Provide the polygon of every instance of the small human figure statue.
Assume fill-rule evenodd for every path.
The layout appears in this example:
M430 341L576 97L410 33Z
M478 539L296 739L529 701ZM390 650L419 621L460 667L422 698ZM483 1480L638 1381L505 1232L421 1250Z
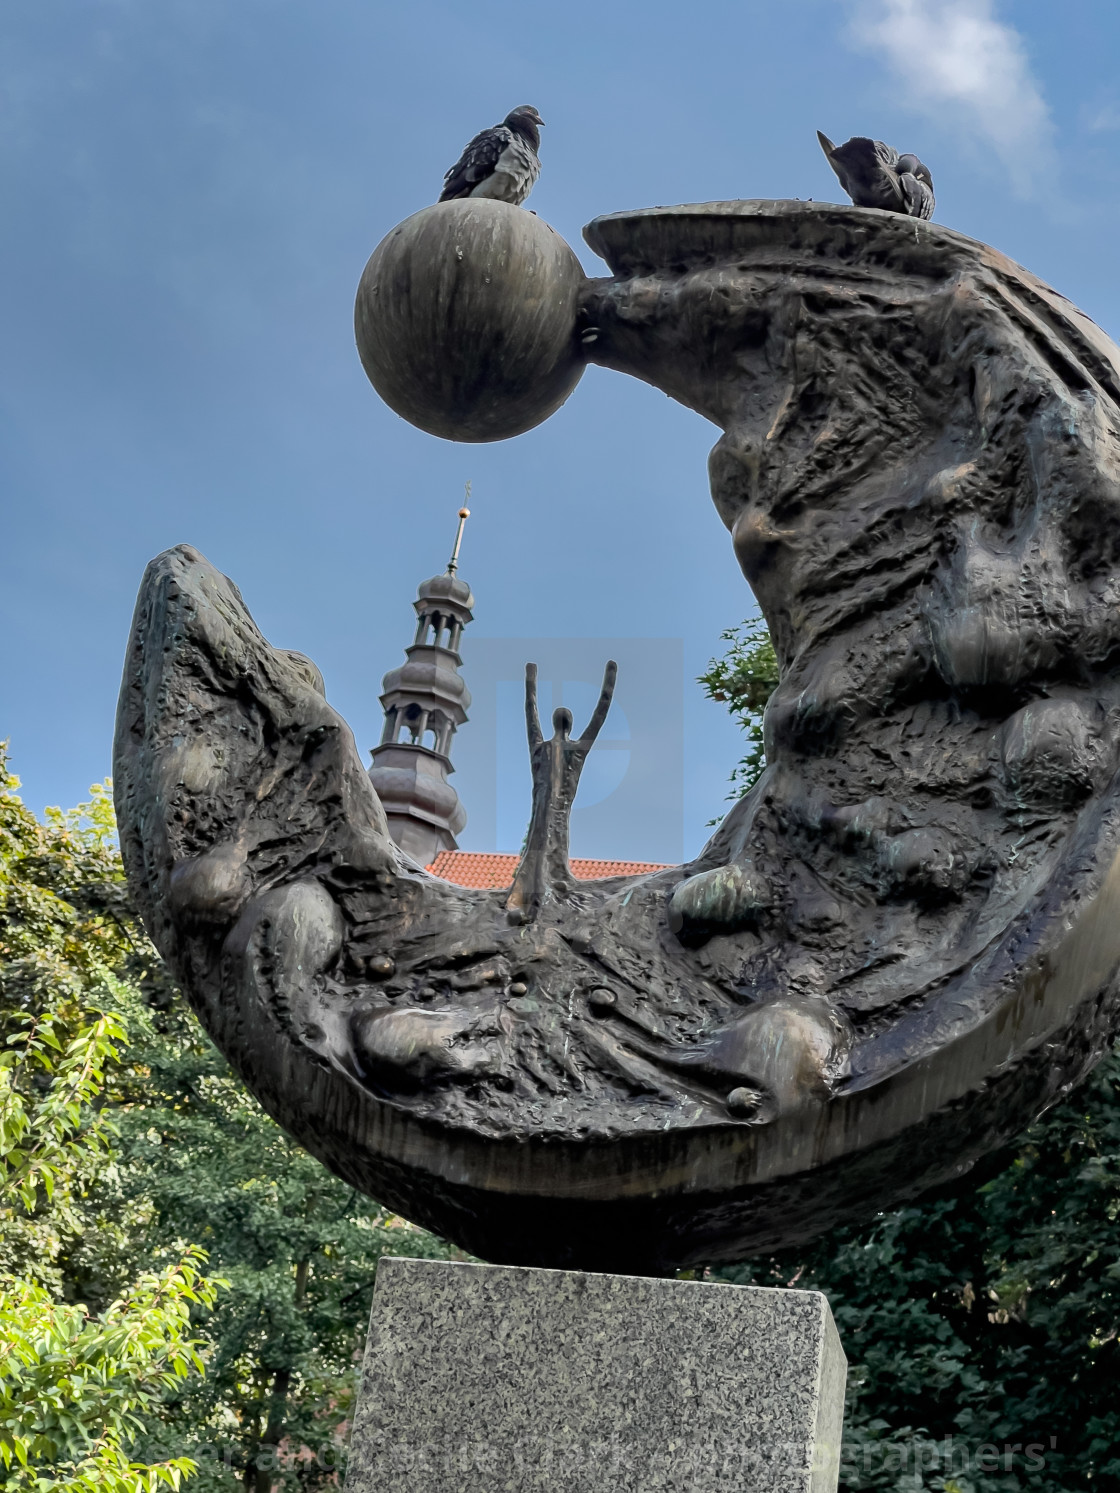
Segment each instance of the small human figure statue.
M617 677L617 663L612 660L606 665L601 693L587 728L579 738L572 739L573 716L564 706L553 711L553 737L544 739L537 704L537 664L526 665L526 720L533 784L531 817L525 845L506 904L511 921L532 922L548 900L566 900L575 884L569 864L569 819L583 765L607 717Z

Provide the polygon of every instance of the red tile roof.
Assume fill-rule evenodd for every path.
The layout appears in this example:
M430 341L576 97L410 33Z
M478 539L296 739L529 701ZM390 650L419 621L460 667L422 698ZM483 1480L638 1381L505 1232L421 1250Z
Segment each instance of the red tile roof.
M480 853L447 850L440 852L427 869L433 874L456 884L477 889L502 889L511 885L519 857L512 854ZM645 874L665 868L662 863L635 862L576 858L569 861L573 875L579 880L591 880L615 876Z

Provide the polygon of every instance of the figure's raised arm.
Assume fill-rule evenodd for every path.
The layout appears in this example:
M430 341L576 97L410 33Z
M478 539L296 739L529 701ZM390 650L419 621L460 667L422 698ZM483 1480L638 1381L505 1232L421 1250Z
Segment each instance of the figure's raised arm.
M537 682L538 668L535 663L527 663L525 678L525 702L526 724L530 753L543 742L543 733L540 721L537 702Z
M612 699L617 676L617 663L611 659L606 665L602 689L597 703L589 724L579 739L580 745L589 749L597 737L606 719Z

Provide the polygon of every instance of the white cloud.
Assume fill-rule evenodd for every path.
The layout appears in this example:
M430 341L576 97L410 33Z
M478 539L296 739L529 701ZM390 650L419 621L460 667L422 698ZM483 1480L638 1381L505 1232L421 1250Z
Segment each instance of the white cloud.
M1080 119L1087 130L1094 133L1120 130L1120 107L1115 103L1108 103L1095 108L1083 107Z
M882 55L905 88L908 101L942 123L955 123L973 136L974 143L991 149L1007 171L1017 193L1036 196L1041 179L1052 169L1052 128L1049 111L1030 66L1021 37L1014 28L995 18L992 0L857 0L854 19L855 38L863 48Z

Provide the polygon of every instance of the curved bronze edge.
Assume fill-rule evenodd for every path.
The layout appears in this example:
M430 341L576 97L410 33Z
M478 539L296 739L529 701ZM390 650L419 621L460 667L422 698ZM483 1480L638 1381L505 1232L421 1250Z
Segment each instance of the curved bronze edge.
M580 288L580 356L644 379L722 426L711 461L712 495L771 627L783 674L766 714L768 771L691 864L619 884L576 884L565 872L559 823L540 839L552 870L519 898L450 887L399 854L351 739L308 662L268 647L231 584L186 546L152 562L138 603L118 716L115 774L123 857L150 932L217 1041L270 1112L339 1176L494 1261L642 1271L727 1259L805 1239L952 1177L1016 1133L1090 1068L1118 1022L1120 955L1120 583L1107 557L1120 551L1120 352L1073 305L1001 254L938 225L832 204L744 202L657 209L596 219L585 235L617 273ZM566 796L554 783L538 805L538 829Z
M185 547L153 562L137 609L132 658L122 689L115 772L124 861L150 932L215 1039L270 1113L315 1155L354 1185L488 1258L660 1270L691 1260L730 1258L775 1239L807 1205L803 1183L816 1176L816 1213L797 1224L802 1237L863 1211L861 1178L878 1158L906 1154L909 1163L876 1189L881 1200L902 1198L958 1172L997 1140L1005 1140L1082 1073L1100 1052L1116 1000L1115 969L1120 958L1120 871L1115 857L1116 813L1111 814L1097 890L1082 880L1078 917L1071 923L1064 898L1032 932L1028 957L1017 929L998 1004L928 1052L874 1085L841 1090L824 1106L781 1117L762 1129L729 1123L576 1142L526 1133L499 1138L455 1131L412 1115L311 1051L278 1022L273 1004L237 971L245 948L229 918L252 907L243 899L208 927L177 924L170 891L177 859L150 791L167 759L151 732L159 717L161 680L143 667L149 649L162 656L169 626L182 643L183 623L168 617L192 586L197 594L186 610L208 605L207 626L243 625L236 590ZM346 803L366 876L407 879L449 901L479 906L488 896L448 886L403 863L386 837L351 738L314 686L291 672L283 689L303 690L311 737L338 723L340 733L328 767L343 789L324 787L325 801ZM262 668L276 680L285 665L258 634ZM1072 1054L1059 1062L1047 1046L1064 1031L1076 1035ZM328 863L310 875L329 878L339 858L326 847ZM1096 1022L1079 1029L1078 1012L1096 1003ZM960 1108L970 1094L977 1102L975 1114ZM953 1142L930 1143L940 1127ZM665 885L666 872L639 881ZM137 683L148 678L147 701Z
M1079 347L1086 370L1120 404L1120 353L1110 338L1074 303L1001 251L941 224L909 218L884 210L821 202L778 199L745 199L629 210L599 216L584 227L583 236L589 247L607 263L616 282L664 273L675 274L742 258L765 265L768 258L819 247L833 264L873 267L904 274L943 280L964 266L981 267L1006 283L1027 317ZM585 315L594 319L595 294L610 287L611 279L589 279L584 286ZM596 362L598 349L593 344L584 349L589 361Z
M240 999L234 1008L199 1010L229 1061L245 1069L242 1033L250 1022L257 1033L256 1060L245 1076L266 1110L320 1161L367 1195L495 1262L660 1274L691 1264L726 1261L786 1244L792 1226L803 1241L837 1224L858 1221L865 1213L863 1184L872 1184L877 1208L894 1205L963 1173L984 1153L1013 1139L1027 1119L1070 1090L1106 1048L1120 1002L1115 975L1074 1004L1067 999L1070 974L1095 976L1106 949L1098 934L1119 912L1120 874L1114 862L1106 894L1086 913L1092 939L1081 949L1082 925L1060 940L1047 972L1038 971L975 1031L874 1089L836 1097L828 1115L782 1125L780 1153L749 1129L677 1131L583 1145L524 1137L496 1140L451 1133L414 1118L351 1083L344 1099L338 1075L261 1023L262 1009ZM1083 1004L1094 1011L1089 1027L1078 1020ZM190 970L174 962L186 987L192 989ZM971 1095L976 1103L966 1112L960 1102Z
M291 1065L294 1049L272 1022L268 1026L274 1069L286 1075L276 1088L275 1102L314 1083L345 1083L362 1118L337 1132L343 1150L353 1143L391 1156L399 1165L424 1171L429 1177L485 1193L495 1190L520 1194L526 1199L569 1196L605 1204L645 1196L701 1196L763 1186L835 1163L851 1150L887 1146L928 1123L931 1114L950 1111L963 1099L990 1086L1068 1029L1081 1007L1111 1008L1120 1000L1120 852L1111 861L1103 886L1072 924L1059 914L1048 930L1055 940L1048 950L1039 949L997 1007L931 1053L901 1066L887 1078L835 1094L824 1111L783 1118L764 1130L730 1125L605 1138L584 1144L553 1137L488 1138L440 1131L434 1155L431 1144L434 1128L373 1095L356 1080L334 1072L303 1050L299 1069ZM233 1035L261 1019L261 1008L239 993ZM209 1030L225 1029L229 1008L205 1010ZM1085 1072L1103 1048L1096 1042L1076 1073ZM1026 1123L1013 1115L1003 1130L1009 1139ZM1077 1080L1064 1071L1053 1099ZM946 1164L940 1157L932 1170L939 1181ZM914 1177L906 1177L905 1191L918 1190ZM236 1046L227 1054L236 1065ZM955 1158L949 1172L961 1169Z

